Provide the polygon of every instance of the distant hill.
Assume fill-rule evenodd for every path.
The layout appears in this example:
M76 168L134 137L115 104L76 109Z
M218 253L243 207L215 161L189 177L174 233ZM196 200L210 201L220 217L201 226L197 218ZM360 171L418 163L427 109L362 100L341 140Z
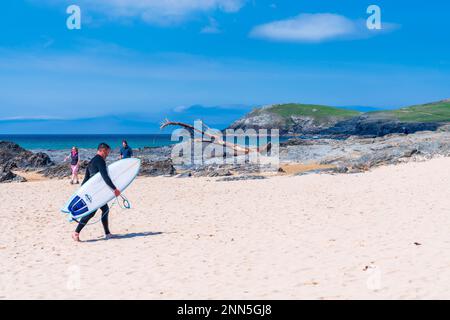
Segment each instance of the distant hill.
M435 130L445 123L450 123L450 99L437 102L412 106L394 110L380 110L364 112L347 108L339 108L327 106L298 104L287 104L273 105L256 109L235 122L229 127L235 129L279 129L281 134L304 134L363 135L370 135L379 136L391 133L409 133L426 130Z
M232 124L229 128L236 129L270 129L274 128L279 129L282 134L287 134L300 132L305 133L313 133L330 127L337 123L361 115L358 111L320 105L300 104L281 104L268 106L256 109Z
M450 123L450 99L432 103L411 106L393 110L375 110L369 107L335 107L320 105L287 103L256 108L252 110L249 106L238 105L232 106L210 106L196 105L166 110L165 114L141 114L127 113L119 115L108 115L88 118L70 119L44 118L18 118L0 119L0 134L71 134L118 133L122 134L147 133L171 133L167 131L160 132L159 124L164 118L192 124L194 120L201 119L212 128L222 129L228 127L235 129L270 129L274 128L279 129L281 134L293 134L374 135L378 136L393 133L403 132L407 133L425 130L435 130L445 123Z
M237 118L242 116L251 111L251 107L241 105L229 106L212 106L192 105L194 106L181 107L169 109L163 113L128 113L75 118L76 119L40 118L35 117L27 118L20 118L0 119L0 134L131 134L156 133L171 134L169 130L163 131L160 130L160 122L166 118L173 119L192 124L195 120L200 119L213 128L222 129L226 127Z
M450 122L450 99L437 102L419 105L412 106L394 110L384 111L380 111L372 112L369 116L375 117L384 118L382 117L394 119L403 122L418 122L427 123L434 122L436 123L443 122L441 123Z

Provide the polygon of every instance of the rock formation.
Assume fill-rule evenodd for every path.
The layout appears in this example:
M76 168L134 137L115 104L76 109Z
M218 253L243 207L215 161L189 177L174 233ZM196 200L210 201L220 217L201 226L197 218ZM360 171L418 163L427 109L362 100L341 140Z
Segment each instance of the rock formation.
M19 176L13 173L13 170L34 170L46 167L51 166L53 163L48 155L44 153L34 153L25 149L14 143L4 141L0 141L0 182L21 182L26 181L25 178Z

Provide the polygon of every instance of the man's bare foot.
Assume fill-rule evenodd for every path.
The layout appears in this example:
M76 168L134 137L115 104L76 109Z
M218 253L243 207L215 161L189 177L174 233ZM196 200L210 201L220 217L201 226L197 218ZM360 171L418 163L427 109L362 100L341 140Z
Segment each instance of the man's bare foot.
M112 234L109 234L105 235L104 239L107 240L114 239L115 237L116 236Z
M74 232L72 235L72 239L76 242L80 242L79 233Z

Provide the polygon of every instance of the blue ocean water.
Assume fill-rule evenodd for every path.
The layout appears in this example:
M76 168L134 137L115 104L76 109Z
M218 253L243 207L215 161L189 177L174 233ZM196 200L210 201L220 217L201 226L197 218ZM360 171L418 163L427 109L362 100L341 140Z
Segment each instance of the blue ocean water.
M159 134L148 134L144 135L0 135L0 141L10 141L18 144L25 149L34 150L66 150L75 146L81 149L96 149L99 143L104 142L108 144L114 149L120 147L123 139L127 140L130 146L134 148L153 147L157 147L169 145L175 143L171 141L171 135Z
M133 148L156 147L161 147L177 143L177 141L171 141L171 135L165 134L140 134L120 135L116 134L110 135L43 135L0 135L0 141L8 141L16 143L22 147L29 150L46 150L51 151L68 150L75 146L81 149L96 149L99 143L104 142L110 145L114 149L120 148L124 139L128 141L129 145ZM280 137L278 141L282 142L288 140L289 137ZM248 146L250 141L245 141Z

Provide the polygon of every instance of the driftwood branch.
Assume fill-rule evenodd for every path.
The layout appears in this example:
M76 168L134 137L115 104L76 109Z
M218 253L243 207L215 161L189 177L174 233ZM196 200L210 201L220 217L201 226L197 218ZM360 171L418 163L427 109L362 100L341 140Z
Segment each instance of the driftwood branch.
M215 134L210 131L208 132L209 126L204 125L208 130L200 130L191 125L180 122L172 122L167 119L161 123L161 130L167 127L172 126L179 126L186 129L190 130L190 131L199 133L203 136L209 137L212 141L206 141L226 148L234 150L236 154L249 154L254 152L259 153L266 152L271 150L272 144L270 143L262 147L245 147L232 143L223 140L222 135Z

